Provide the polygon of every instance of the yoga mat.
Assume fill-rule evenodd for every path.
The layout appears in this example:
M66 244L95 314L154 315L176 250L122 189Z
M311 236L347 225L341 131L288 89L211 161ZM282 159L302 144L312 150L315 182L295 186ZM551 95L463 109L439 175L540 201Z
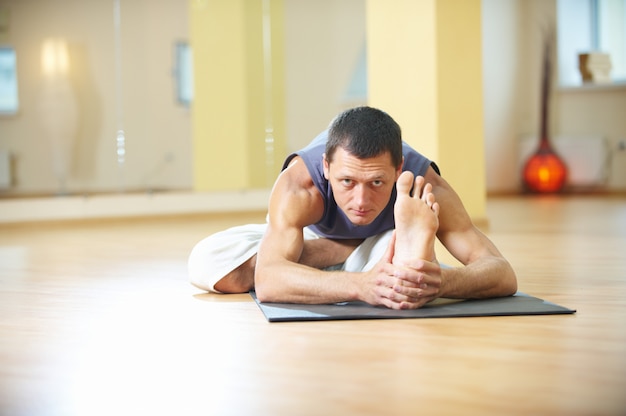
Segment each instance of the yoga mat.
M438 299L419 309L411 310L394 310L383 307L376 307L363 302L347 302L335 304L313 305L277 303L261 303L256 297L255 292L251 290L250 294L257 304L269 322L333 320L378 319L422 318L467 317L492 316L567 314L572 314L577 311L519 292L512 296L477 300L460 300Z

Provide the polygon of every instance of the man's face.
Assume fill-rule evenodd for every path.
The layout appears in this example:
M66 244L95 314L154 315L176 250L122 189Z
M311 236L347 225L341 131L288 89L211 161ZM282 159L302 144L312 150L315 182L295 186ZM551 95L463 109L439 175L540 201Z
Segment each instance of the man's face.
M401 172L401 167L394 167L389 153L366 159L359 159L339 147L335 151L332 163L329 164L324 154L324 175L331 185L337 205L354 225L368 225L379 215L389 202L394 185Z

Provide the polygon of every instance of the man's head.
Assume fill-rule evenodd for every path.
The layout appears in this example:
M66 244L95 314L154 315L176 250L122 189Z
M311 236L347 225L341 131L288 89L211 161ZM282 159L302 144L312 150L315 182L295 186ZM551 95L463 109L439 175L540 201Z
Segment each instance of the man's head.
M347 110L338 115L330 124L325 152L327 161L331 164L336 150L339 146L356 157L363 159L374 157L389 151L394 166L398 167L402 165L402 142L400 126L387 113L371 107L363 106Z
M396 181L401 171L403 161L401 131L399 126L387 113L370 107L358 107L344 112L337 116L330 125L324 158L324 175L329 180L338 207L347 215L351 222L357 225L366 225L372 222L388 204Z

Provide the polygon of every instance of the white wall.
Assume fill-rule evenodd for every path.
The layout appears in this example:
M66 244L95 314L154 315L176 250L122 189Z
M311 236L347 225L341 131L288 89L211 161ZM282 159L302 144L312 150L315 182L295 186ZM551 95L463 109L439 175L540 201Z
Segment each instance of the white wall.
M614 191L626 191L626 150L620 147L619 142L626 143L626 84L620 88L612 89L564 89L557 94L557 109L555 113L556 128L560 135L577 138L593 137L598 136L607 139L609 151L607 160L608 178L607 189Z
M524 125L529 125L529 115L525 113L525 104L528 100L529 86L528 76L530 67L524 58L528 48L526 38L523 31L522 6L518 0L483 0L483 78L486 167L486 183L488 191L509 191L515 187L519 177L517 165L516 139Z

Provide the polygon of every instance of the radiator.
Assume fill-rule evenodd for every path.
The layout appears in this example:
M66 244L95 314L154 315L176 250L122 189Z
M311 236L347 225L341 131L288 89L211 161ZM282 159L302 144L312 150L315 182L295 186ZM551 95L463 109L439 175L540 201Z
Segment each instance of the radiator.
M596 188L605 185L609 179L610 159L610 148L608 140L603 137L574 137L558 136L550 140L555 152L564 160L568 168L567 186L574 188ZM520 177L525 162L538 148L539 139L532 137L523 137L519 143L519 167Z

